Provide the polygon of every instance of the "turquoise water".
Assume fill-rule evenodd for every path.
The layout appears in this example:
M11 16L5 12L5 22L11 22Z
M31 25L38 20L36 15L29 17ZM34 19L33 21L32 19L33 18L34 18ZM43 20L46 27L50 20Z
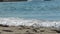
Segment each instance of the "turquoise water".
M36 19L49 20L60 20L60 0L52 1L40 1L36 0L38 1L25 2L0 2L0 17L16 17L30 19Z
M54 27L59 28L60 26L60 0L55 0L49 1L35 0L31 0L33 1L21 2L0 2L0 24L5 25L14 26L18 26L23 25L24 26L28 26L41 27Z

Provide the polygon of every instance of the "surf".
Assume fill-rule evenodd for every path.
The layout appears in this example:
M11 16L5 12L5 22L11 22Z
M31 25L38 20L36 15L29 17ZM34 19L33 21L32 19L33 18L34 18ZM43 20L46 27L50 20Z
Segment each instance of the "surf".
M40 27L59 27L60 25L60 21L54 21L42 20L33 19L29 19L17 18L11 17L13 18L0 18L0 24L5 25L14 26L18 26L22 25L23 26L27 26Z

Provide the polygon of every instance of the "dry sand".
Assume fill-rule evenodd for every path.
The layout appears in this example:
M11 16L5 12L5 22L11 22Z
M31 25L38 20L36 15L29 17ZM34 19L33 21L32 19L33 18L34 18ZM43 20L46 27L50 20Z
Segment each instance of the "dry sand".
M11 27L0 26L0 34L59 34L57 31L53 30L50 28L42 28L44 27L38 28L31 27L23 26L18 27L10 26Z

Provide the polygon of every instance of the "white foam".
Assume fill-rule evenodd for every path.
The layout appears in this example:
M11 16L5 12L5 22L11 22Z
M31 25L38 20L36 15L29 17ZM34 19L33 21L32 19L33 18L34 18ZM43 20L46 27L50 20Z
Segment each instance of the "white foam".
M59 27L60 25L60 21L45 21L33 19L26 19L14 18L0 18L0 24L12 26L20 26L18 25L28 26L41 27L41 26L46 27L53 27L51 26L55 27Z

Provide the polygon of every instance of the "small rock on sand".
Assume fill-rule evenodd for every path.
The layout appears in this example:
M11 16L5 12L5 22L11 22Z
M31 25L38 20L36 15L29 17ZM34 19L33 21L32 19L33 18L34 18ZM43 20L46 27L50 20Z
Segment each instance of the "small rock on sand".
M11 30L3 30L1 31L8 32L14 32Z

